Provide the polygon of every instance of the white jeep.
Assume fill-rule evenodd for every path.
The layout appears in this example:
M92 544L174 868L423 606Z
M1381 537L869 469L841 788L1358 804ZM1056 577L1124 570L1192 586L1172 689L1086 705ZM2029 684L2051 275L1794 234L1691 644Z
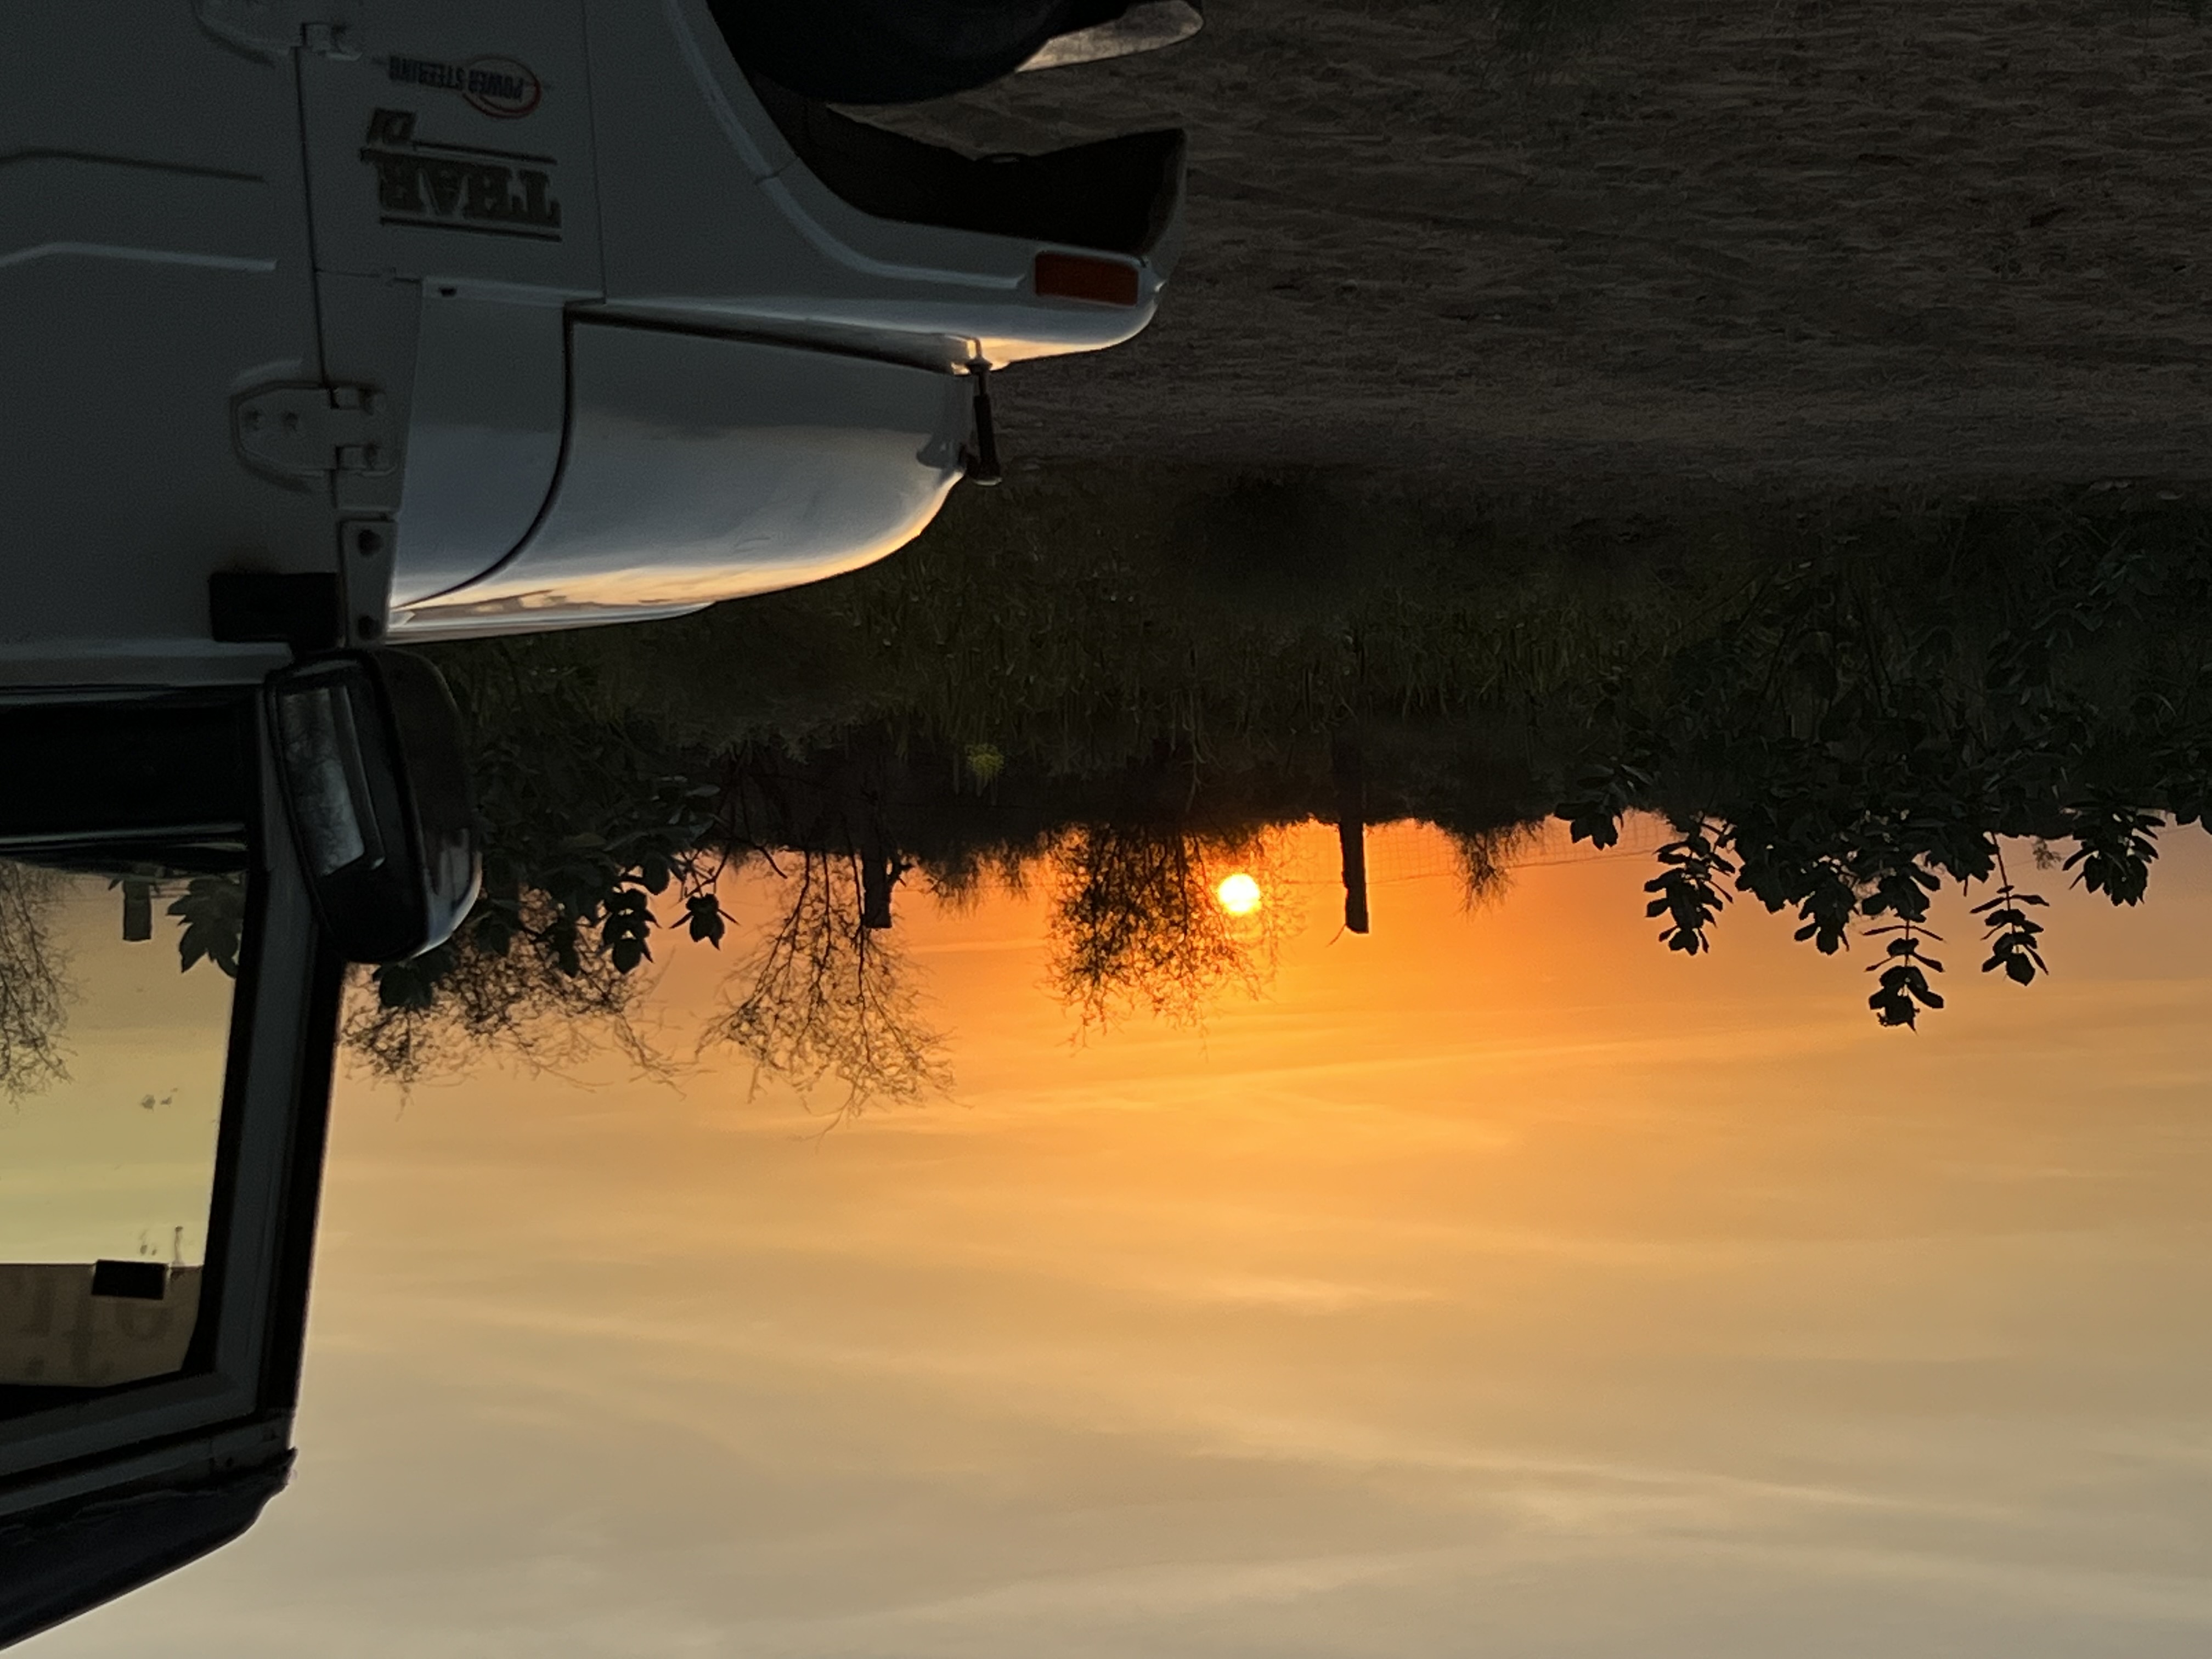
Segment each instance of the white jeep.
M475 830L452 706L433 672L392 643L656 617L853 569L914 538L959 479L995 471L987 376L1009 364L1126 342L1152 319L1178 240L1182 137L1149 132L1038 156L970 158L860 124L823 100L924 94L1187 33L1195 10L1174 0L826 0L795 14L735 0L173 0L125 5L15 0L0 12L0 1088L23 1103L0 1121L15 1205L0 1218L0 1644L21 1638L191 1559L248 1526L287 1469L340 988L345 961L400 958L447 937L476 892ZM179 921L185 975L155 939L156 914Z

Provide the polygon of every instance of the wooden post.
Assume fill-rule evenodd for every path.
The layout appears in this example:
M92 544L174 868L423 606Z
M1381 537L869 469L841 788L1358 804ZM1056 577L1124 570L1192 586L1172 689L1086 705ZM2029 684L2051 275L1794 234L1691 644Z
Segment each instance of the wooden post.
M841 767L840 787L847 842L856 852L860 866L861 908L860 920L862 929L879 931L892 927L892 890L901 872L900 862L887 837L880 810L883 775L878 756L848 757Z
M872 930L887 930L892 927L891 894L898 873L894 860L872 851L863 855L861 867L863 903L861 919L862 927Z
M1332 758L1337 795L1337 813L1345 901L1345 928L1351 933L1365 935L1370 930L1367 873L1364 844L1364 770L1357 737L1340 732L1332 742Z

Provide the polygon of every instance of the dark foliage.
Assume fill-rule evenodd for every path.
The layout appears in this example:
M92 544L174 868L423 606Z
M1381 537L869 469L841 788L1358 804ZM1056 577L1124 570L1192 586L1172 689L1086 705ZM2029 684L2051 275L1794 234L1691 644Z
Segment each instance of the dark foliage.
M794 853L796 928L746 943L752 975L723 1032L764 1066L913 1093L930 1068L890 1025L878 1066L864 1023L903 1004L877 943L898 881L916 870L942 891L1042 861L1055 896L1055 982L1086 1019L1131 1006L1176 1016L1264 975L1265 951L1229 935L1203 890L1212 848L1251 847L1266 826L1335 814L1332 734L1358 723L1369 818L1426 817L1474 847L1556 810L1577 840L1612 847L1630 814L1656 813L1677 827L1646 890L1671 951L1704 953L1735 894L1796 916L1797 938L1826 953L1875 942L1875 1018L1905 1027L1942 1004L1929 905L1946 884L1969 889L1992 972L2024 986L2046 972L2041 896L2011 882L2002 850L2015 837L2059 845L2069 878L2119 904L2142 900L2161 834L2212 811L2212 519L2191 505L2109 491L2033 504L1762 509L1727 519L1570 520L1542 533L1483 519L1422 520L1302 492L1271 501L1271 547L1325 533L1353 571L1306 589L1285 577L1256 604L1237 574L1280 555L1221 537L1252 505L1149 507L1103 531L1097 497L1046 502L1030 519L968 520L860 575L668 627L465 650L450 659L478 733L492 853L485 901L452 947L377 976L378 1009L355 1024L356 1041L388 1066L428 1023L468 1042L514 1036L548 1013L615 1020L664 927L716 945L726 928L714 884L728 860Z

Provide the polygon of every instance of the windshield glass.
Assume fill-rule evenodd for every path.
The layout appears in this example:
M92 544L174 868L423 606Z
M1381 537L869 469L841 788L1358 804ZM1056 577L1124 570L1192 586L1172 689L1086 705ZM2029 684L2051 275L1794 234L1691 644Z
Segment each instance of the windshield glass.
M246 822L252 797L244 705L230 696L29 702L0 707L0 754L13 776L40 783L0 793L0 1416L19 1414L93 1390L170 1374L185 1368L202 1300L233 1003L245 926Z
M177 1371L184 1364L199 1304L222 1107L242 892L236 852L206 848L71 869L67 848L0 860L0 1409L42 1404L47 1390L98 1389Z

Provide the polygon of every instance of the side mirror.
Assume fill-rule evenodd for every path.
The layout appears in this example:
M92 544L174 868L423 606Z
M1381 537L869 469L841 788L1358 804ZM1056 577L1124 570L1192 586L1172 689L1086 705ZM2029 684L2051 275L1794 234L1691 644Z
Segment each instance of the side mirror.
M354 961L386 963L420 954L448 939L474 902L481 880L481 854L459 714L441 675L428 661L403 650L354 650L318 657L270 675L263 690L268 729L293 840L321 924L344 956Z

